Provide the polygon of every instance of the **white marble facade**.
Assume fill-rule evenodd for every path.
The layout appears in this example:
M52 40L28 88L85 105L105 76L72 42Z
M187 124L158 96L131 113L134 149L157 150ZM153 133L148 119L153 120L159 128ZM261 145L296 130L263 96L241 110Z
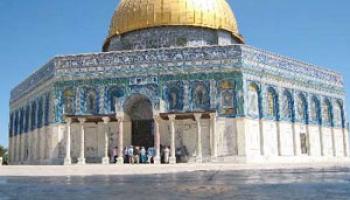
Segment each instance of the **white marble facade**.
M333 161L348 160L349 147L348 140L348 130L339 128L323 128L317 126L270 121L249 119L245 118L233 119L229 119L218 117L216 123L215 139L210 134L210 119L201 119L202 140L201 141L203 162L235 162L239 163L270 162L301 162L324 161ZM11 164L62 164L65 154L67 130L67 126L63 124L61 125L53 125L27 134L22 137L13 137L10 141L10 158ZM104 124L101 122L97 124L91 123L85 123L85 157L87 163L100 163L104 155L105 142L104 133ZM179 120L175 122L175 146L178 148L186 145L189 155L188 162L196 162L197 152L197 126L195 121L191 120ZM73 123L71 129L71 153L72 163L77 163L80 149L80 127L79 123ZM162 145L171 146L170 131L170 122L166 120L162 120L160 124L160 140ZM111 152L113 147L118 145L118 124L112 121L107 127L109 138L109 152ZM131 145L131 121L124 123L124 145ZM306 134L307 138L307 152L302 152L302 134ZM217 154L214 161L212 156L214 148L217 148ZM215 140L217 146L213 147L213 140Z

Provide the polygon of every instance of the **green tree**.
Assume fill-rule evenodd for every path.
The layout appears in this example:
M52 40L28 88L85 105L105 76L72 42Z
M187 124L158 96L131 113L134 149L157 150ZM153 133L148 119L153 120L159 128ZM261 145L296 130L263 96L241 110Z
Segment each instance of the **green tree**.
M6 154L7 150L6 148L1 145L0 146L0 157L2 157Z

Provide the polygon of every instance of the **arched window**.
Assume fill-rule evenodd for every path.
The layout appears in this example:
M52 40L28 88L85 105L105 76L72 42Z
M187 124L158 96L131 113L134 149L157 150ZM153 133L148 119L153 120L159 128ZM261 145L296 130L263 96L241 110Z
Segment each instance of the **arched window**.
M18 113L16 110L14 118L14 135L17 135L18 131Z
M285 90L283 94L282 101L282 113L285 119L292 122L294 121L294 104L292 94L287 90Z
M27 133L29 130L30 124L30 120L29 122L30 118L30 108L29 104L26 108L25 117L26 120L24 121L26 121L24 131Z
M74 114L75 112L75 101L76 95L75 91L71 88L69 88L65 90L63 96L65 97L63 98L64 104L64 114Z
M337 127L345 128L343 127L345 127L344 120L343 106L342 102L338 101L337 101L335 106L334 107L334 122Z
M318 97L313 97L312 100L310 114L311 121L315 123L319 124L321 123L320 110L320 101L316 98Z
M325 99L324 103L323 101L322 111L322 115L323 123L328 126L331 126L332 124L332 115L331 104L329 100L330 99Z
M192 92L192 99L194 103L195 109L209 109L210 105L209 89L206 87L204 83L196 83L194 88Z
M115 112L115 108L116 104L117 103L119 98L122 98L124 95L124 90L122 88L114 86L115 87L111 87L108 92L108 100L109 108L111 112Z
M43 100L44 99L40 98L38 104L38 117L37 128L41 128L43 124Z
M278 117L278 101L276 92L273 88L269 88L267 92L266 103L266 112L267 116L273 117L275 119L279 118Z
M24 131L24 110L22 107L20 110L20 118L19 127L20 125L19 129L19 133L22 134Z
M50 113L50 94L47 94L45 100L45 121L44 119L45 126L49 125L49 121L50 115L49 117Z
M297 105L297 116L298 120L304 123L308 123L308 115L307 111L308 107L307 102L305 95L301 94L298 96Z
M167 96L167 100L169 107L168 109L171 110L182 110L183 108L183 90L182 86L178 83L173 83L173 84L168 86L166 94Z
M36 117L37 107L36 102L33 102L31 108L31 130L34 130L36 126Z
M86 92L85 96L85 100L86 112L89 114L97 114L98 112L98 101L97 94L96 90L92 89L87 89Z
M259 93L259 89L257 85L252 83L252 84L249 85L248 90L248 103L247 112L249 116L254 117L259 117L260 115L260 108Z
M225 80L223 81L221 81L220 86L221 99L221 103L222 113L225 114L236 115L237 113L237 108L235 86L231 81Z
M13 133L13 128L14 114L12 113L10 114L9 129L9 137L11 137Z

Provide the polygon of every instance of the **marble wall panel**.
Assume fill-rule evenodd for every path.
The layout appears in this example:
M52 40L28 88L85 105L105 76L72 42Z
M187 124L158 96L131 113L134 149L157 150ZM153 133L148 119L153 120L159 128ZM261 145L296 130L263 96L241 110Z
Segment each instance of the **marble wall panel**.
M293 138L293 126L291 123L285 122L280 122L280 139L281 143L280 145L281 151L281 155L284 156L292 156L294 155Z

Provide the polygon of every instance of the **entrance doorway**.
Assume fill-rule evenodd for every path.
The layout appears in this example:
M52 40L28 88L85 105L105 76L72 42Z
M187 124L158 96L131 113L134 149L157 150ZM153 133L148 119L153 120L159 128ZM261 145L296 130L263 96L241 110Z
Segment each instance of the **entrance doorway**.
M136 146L145 147L146 149L154 146L153 126L153 120L133 120L132 123L132 144Z
M145 147L146 149L154 146L154 133L153 109L151 101L145 96L140 94L136 94L129 97L126 102L124 108L132 123L132 133L131 137L132 145L135 146Z

